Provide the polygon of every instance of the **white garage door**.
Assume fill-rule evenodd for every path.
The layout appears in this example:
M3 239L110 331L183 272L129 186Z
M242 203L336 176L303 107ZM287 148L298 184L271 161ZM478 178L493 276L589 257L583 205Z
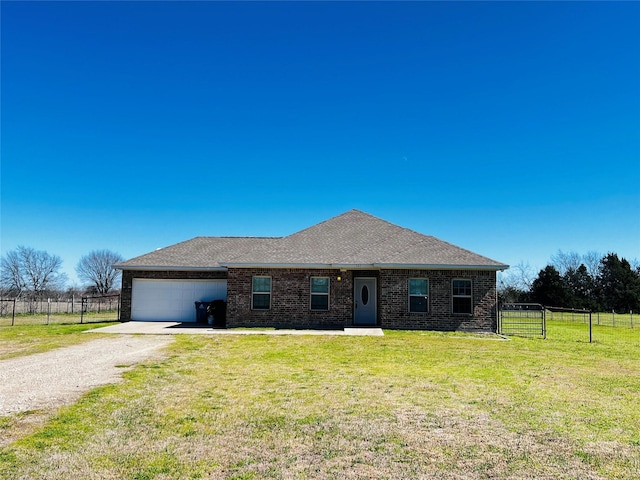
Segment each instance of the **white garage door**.
M195 301L226 300L226 280L166 280L144 279L133 279L132 292L132 320L147 321L167 321L196 322L196 317Z

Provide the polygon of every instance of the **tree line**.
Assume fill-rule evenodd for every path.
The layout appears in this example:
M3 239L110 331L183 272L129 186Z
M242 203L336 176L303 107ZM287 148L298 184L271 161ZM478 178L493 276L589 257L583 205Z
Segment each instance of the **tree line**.
M10 251L0 258L0 294L4 297L22 298L20 297L40 298L60 293L67 290L68 276L62 270L62 259L45 251L36 250L30 247L19 246L14 250ZM75 269L79 279L85 284L84 293L103 295L118 289L120 282L120 271L116 270L113 265L124 260L122 256L109 250L93 250L81 257Z
M601 257L593 251L581 256L574 252L567 253L560 251L551 258L551 262L534 276L528 266L521 263L513 268L509 273L503 275L499 283L499 296L501 303L520 303L527 302L538 303L548 306L584 309L599 311L636 312L640 311L640 266L636 260L632 263L614 253L609 253Z

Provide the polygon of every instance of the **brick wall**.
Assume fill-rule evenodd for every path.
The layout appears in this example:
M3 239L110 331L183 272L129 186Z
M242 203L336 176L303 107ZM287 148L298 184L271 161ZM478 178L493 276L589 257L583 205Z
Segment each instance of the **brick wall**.
M122 274L121 303L121 321L131 321L132 289L133 279L161 279L182 280L223 279L227 279L227 271L138 271L124 270Z
M290 269L230 268L228 272L227 287L227 327L248 326L294 327L340 328L351 324L353 306L352 291L352 272L341 272L336 269ZM329 293L329 311L311 311L310 306L310 279L313 276L330 278ZM271 276L271 308L267 310L251 310L252 294L252 276Z
M496 273L491 271L453 270L409 270L401 269L373 271L353 271L341 272L336 269L290 269L232 268L227 272L124 271L122 277L122 303L121 320L128 321L131 317L131 288L133 278L176 279L227 279L227 327L246 326L338 328L353 325L353 276L376 277L377 281L378 326L391 329L443 330L473 330L496 331ZM471 279L473 315L452 315L452 282L454 278ZM425 313L408 313L408 278L427 278L429 283L429 311ZM329 311L311 311L310 306L310 280L311 276L326 277L330 278ZM272 280L271 309L264 311L251 309L253 276L270 276Z
M379 323L383 328L398 329L418 329L451 331L458 330L496 331L496 304L497 300L496 283L496 273L491 271L453 270L381 270L379 280ZM473 315L452 315L452 288L451 284L453 279L470 279L472 283L472 301ZM410 313L408 303L408 278L427 278L429 286L429 305L427 313Z
M457 270L440 271L434 270L401 270L357 271L286 269L229 269L227 288L227 325L231 327L244 326L303 327L341 328L353 325L353 280L355 276L374 277L378 279L378 323L382 328L399 329L496 331L496 272ZM472 297L473 315L452 315L452 290L451 283L454 278L470 279L472 283ZM429 282L429 311L425 313L409 313L408 302L408 278L427 278ZM310 276L325 276L330 278L330 289L329 312L310 311ZM270 276L272 280L271 309L265 311L251 310L252 276ZM337 281L339 275L342 281Z

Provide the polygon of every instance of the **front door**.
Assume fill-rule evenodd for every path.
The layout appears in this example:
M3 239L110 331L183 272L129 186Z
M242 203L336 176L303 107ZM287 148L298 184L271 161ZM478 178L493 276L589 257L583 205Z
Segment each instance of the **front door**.
M377 303L376 278L355 277L354 280L354 325L376 325L376 305Z

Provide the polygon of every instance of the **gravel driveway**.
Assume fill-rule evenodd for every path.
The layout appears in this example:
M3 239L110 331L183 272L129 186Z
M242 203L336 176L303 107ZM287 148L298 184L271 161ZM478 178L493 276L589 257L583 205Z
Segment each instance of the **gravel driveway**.
M157 335L132 336L128 335L118 335L112 337L95 339L82 344L56 349L43 353L9 359L0 361L0 416L31 410L49 409L72 403L85 392L97 386L120 381L123 371L152 356L161 356L159 350L174 340L173 336Z

